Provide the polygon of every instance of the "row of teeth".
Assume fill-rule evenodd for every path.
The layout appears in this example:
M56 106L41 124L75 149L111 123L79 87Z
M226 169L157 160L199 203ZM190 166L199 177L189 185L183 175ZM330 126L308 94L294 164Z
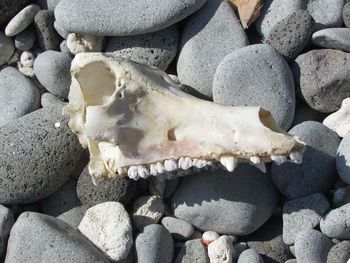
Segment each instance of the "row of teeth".
M159 174L176 171L178 175L184 175L186 170L190 170L191 168L198 169L196 170L211 166L215 166L215 161L210 161L198 159L196 158L192 160L190 157L180 157L178 161L171 159L151 164L147 167L144 165L140 165L120 168L117 170L118 174L123 175L127 174L129 178L136 180L143 178L145 179L152 175L155 176ZM220 157L220 163L230 172L234 171L238 164L238 159L233 156L228 155L224 155ZM250 162L264 172L266 172L265 163L258 158L260 157L254 156L250 158ZM289 160L295 163L301 163L302 157L302 153L295 151L290 153L288 161ZM279 165L287 161L287 157L283 156L271 156L271 160L275 162L278 166Z

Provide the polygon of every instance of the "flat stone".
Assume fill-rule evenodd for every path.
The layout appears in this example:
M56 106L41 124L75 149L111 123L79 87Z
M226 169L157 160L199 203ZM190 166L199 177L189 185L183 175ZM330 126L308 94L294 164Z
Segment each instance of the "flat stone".
M344 6L343 8L342 15L344 23L346 27L350 28L350 4L348 1Z
M54 20L55 20L53 12L46 10L40 10L35 16L34 21L37 37L37 42L40 48L44 51L50 50L54 50L59 51L60 49L60 43L61 39L59 35L56 31L54 27Z
M15 37L15 47L20 50L25 51L30 50L33 46L36 39L35 31L34 31L33 27L29 27L17 35Z
M58 190L74 171L81 169L84 164L81 160L85 153L80 144L76 135L71 132L68 126L68 119L62 115L62 107L47 107L28 114L11 123L0 128L0 145L2 145L2 153L0 156L0 203L6 204L23 203L29 203L37 201L46 197Z
M164 217L161 222L164 227L172 234L173 239L178 240L186 240L190 239L194 231L194 229L192 225L185 221L172 217Z
M265 43L269 44L274 47L277 51L287 59L292 60L305 48L309 41L312 33L312 28L314 24L311 16L308 11L300 10L292 13L285 18L279 21L272 29L265 39Z
M191 223L195 227L203 231L211 230L220 233L228 235L246 235L252 233L264 224L268 219L277 205L278 197L272 185L269 177L253 166L240 164L232 174L228 172L220 169L212 172L205 172L198 174L189 176L184 178L181 184L174 194L171 201L171 207L176 217Z
M0 2L0 24L4 24L3 23L8 21L20 11L28 1L29 0L4 0Z
M113 0L99 0L86 2L85 0L72 1L70 0L61 0L55 8L55 17L57 26L74 33L98 35L111 36L119 36L134 35L158 31L168 27L182 20L202 7L206 0L186 0L180 1L164 0L161 5L157 0L145 2L142 1L137 3L129 1L116 2Z
M94 185L92 179L90 175L87 167L86 166L79 178L77 186L77 193L81 203L89 207L96 205L103 202L112 201L119 202L125 205L129 204L131 200L135 198L136 193L138 189L138 185L135 181L130 179L127 177L121 177L110 179L106 179L102 181L97 185Z
M316 45L324 48L328 48L342 50L348 52L350 52L350 29L348 28L327 28L329 29L325 29L315 32L312 36L312 42Z
M7 37L1 30L0 32L0 66L8 62L12 56L14 52L14 45L13 40L9 37Z
M70 87L71 79L70 69L72 58L69 54L55 51L47 51L40 54L35 60L34 66L34 70L35 74L39 81L48 91L57 96L67 99Z
M341 142L337 151L336 161L336 165L338 173L341 179L348 184L350 184L350 147L349 149L350 143L350 133L347 133Z
M261 255L254 250L252 249L248 249L244 251L243 251L239 257L237 263L264 263L263 259L262 259Z
M46 262L55 263L60 263L64 262L68 263L85 262L107 263L110 262L95 246L88 242L86 238L76 230L72 228L67 224L60 220L50 216L33 212L25 212L20 215L11 231L5 262L9 263L24 262L35 262L42 263Z
M176 56L179 44L179 33L176 25L167 28L156 32L132 36L110 37L105 49L106 52L112 52L116 55L121 57L128 58L139 63L157 67L165 71Z
M306 149L303 155L302 164L296 164L287 162L280 165L272 164L271 174L274 184L283 195L289 199L294 199L307 196L317 192L326 193L332 186L337 177L335 162L335 157L340 141L336 133L332 131L321 123L313 121L306 121L292 128L289 133L298 137L307 144Z
M2 205L0 205L0 260L6 251L7 243L9 237L10 231L15 221L14 220L14 216L12 211L6 207Z
M225 235L221 236L212 242L208 245L208 254L211 263L231 263L233 259L233 243L231 238Z
M229 54L222 60L217 68L214 78L213 85L213 98L215 102L228 105L241 106L262 106L271 112L275 120L280 127L284 129L288 129L293 121L295 106L295 94L293 76L291 71L288 65L281 55L273 48L269 45L265 44L258 44L239 49Z
M124 260L128 255L133 243L131 221L127 212L121 203L117 202L105 202L92 207L87 210L78 228L80 232L105 253L112 261Z
M350 241L343 241L333 246L330 250L327 257L327 263L347 263L350 258Z
M190 240L186 242L185 243L178 254L175 263L209 263L209 259L207 249L202 243L200 239L193 239L195 240Z
M8 66L0 70L0 127L5 125L39 108L40 104L40 96L39 91L35 85L28 79L24 76L16 69L12 67Z
M5 34L8 36L14 36L26 29L33 21L36 14L42 8L39 6L34 4L30 4L23 9L14 17L11 20L7 25L5 29Z
M283 207L283 238L284 242L288 245L294 244L296 236L299 231L315 228L319 223L323 215L330 207L329 203L323 194L316 193L310 196L305 197L286 202Z
M171 235L163 225L152 224L145 227L142 232L138 235L135 241L135 248L137 260L138 263L160 263L158 262L167 263L171 263L173 258L174 244Z
M329 115L324 119L323 124L329 128L337 133L339 137L344 137L350 130L350 98L346 98L348 99L344 99L339 110Z
M333 1L325 0L307 0L307 9L310 13L316 23L316 28L318 29L328 27L340 27L343 21L342 16L342 12L345 1L343 0L331 0Z
M190 86L201 94L207 97L212 97L212 88L215 71L221 60L228 54L237 49L248 45L248 39L232 7L227 1L215 0L210 0L200 10L189 19L182 32L180 50L177 65L178 76L181 83Z
M61 220L69 225L74 228L77 229L80 223L84 216L87 209L87 207L83 206L77 206L79 207L75 207L60 215L56 218Z
M333 245L332 241L325 235L316 230L310 229L299 232L296 238L295 243L295 248L296 258L298 262L306 262L304 263L310 262L325 263L327 260L327 255L329 251Z
M346 239L350 239L350 224L348 223L350 220L350 203L348 203L338 208L331 210L328 214L324 215L320 222L320 228L322 232L326 235L331 238L335 238L341 240Z

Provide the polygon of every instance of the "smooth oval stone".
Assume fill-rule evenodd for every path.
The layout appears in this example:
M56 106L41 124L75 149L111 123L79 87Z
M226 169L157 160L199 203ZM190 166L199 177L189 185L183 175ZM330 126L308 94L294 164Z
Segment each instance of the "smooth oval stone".
M305 47L308 43L312 32L313 20L311 16L308 11L300 10L289 15L285 18L278 22L272 29L265 39L265 43L269 44L272 46L281 54L286 58L290 60L294 59Z
M313 121L306 121L292 128L289 133L298 137L307 144L306 149L303 155L303 159L301 164L296 164L288 162L279 165L272 163L271 174L274 184L283 195L289 199L294 199L320 192L325 194L332 186L337 177L336 171L335 160L336 151L339 145L340 141L336 133L332 131L321 123Z
M167 28L153 33L132 36L110 37L105 50L107 52L113 52L115 55L130 59L139 63L157 67L165 71L175 57L177 52L179 41L179 33L176 25Z
M248 45L248 39L231 6L227 1L215 0L211 0L206 3L203 8L191 17L184 28L181 38L181 43L177 67L178 76L181 83L190 86L201 94L207 97L212 97L212 84L216 68L222 59L228 54L237 49Z
M328 48L337 49L345 51L350 52L350 29L348 28L328 28L330 29L325 29L315 32L312 36L312 41L314 44L324 48Z
M316 28L320 29L327 27L340 27L343 21L342 18L342 12L345 1L343 0L331 0L333 1L325 0L307 0L307 9L310 13L316 23Z
M9 263L24 262L35 262L42 263L46 262L55 263L59 263L63 262L70 263L83 262L106 263L110 262L104 255L77 230L74 229L62 221L53 217L33 212L25 212L20 215L11 231L5 262Z
M295 108L295 94L293 76L291 71L287 63L279 53L269 45L263 44L258 44L239 49L229 54L222 60L217 68L214 78L213 85L213 98L215 102L235 106L262 106L271 112L275 120L280 127L288 130L293 120Z
M17 35L15 37L15 47L20 50L25 51L26 51L32 48L34 44L36 37L34 29L31 27L29 27Z
M346 240L348 241L343 241L333 246L330 250L327 257L327 263L347 263L350 258L350 241Z
M33 111L34 111L40 107L40 95L39 91L35 85L27 78L16 69L12 67L8 66L0 70L0 127L21 117Z
M57 96L66 99L68 98L69 88L70 88L71 78L70 69L72 58L69 54L55 51L47 51L42 53L35 59L34 66L34 71L36 76L39 81L48 91Z
M277 204L278 200L278 196L273 186L269 177L253 166L241 164L232 174L221 169L214 172L204 172L200 174L185 177L180 186L173 195L171 202L171 206L176 217L191 223L197 228L204 231L212 230L222 234L235 235L246 235L252 233L266 222L271 215Z
M0 24L2 24L10 19L20 11L28 1L29 0L4 0L0 1Z
M160 263L158 262L166 263L170 263L172 262L174 246L173 241L171 235L163 225L152 224L145 227L142 232L138 235L135 241L135 247L137 259L137 263Z
M134 35L158 31L168 27L182 20L202 7L206 0L184 0L180 1L164 0L160 3L158 0L146 1L139 1L137 2L124 0L120 1L108 0L97 0L93 1L77 0L73 1L69 0L61 0L55 8L55 17L57 26L71 32L83 34L101 35L108 36L119 36Z
M320 228L322 232L326 235L331 238L335 238L341 240L345 240L343 239L349 240L350 238L350 224L348 223L350 220L350 203L348 203L338 208L331 210L328 214L324 215L320 222Z
M68 119L62 115L62 107L47 107L28 114L20 118L15 121L0 128L0 145L2 145L2 153L0 156L0 203L6 204L23 203L29 203L37 201L46 197L58 190L74 171L81 169L84 164L81 161L84 152L75 134L71 132L68 126Z
M244 251L243 251L239 257L237 263L264 263L263 259L262 259L261 255L254 250L252 249L248 249Z
M350 28L350 2L348 2L344 5L342 13L344 23L346 27Z
M324 113L330 113L339 109L343 100L348 97L350 97L350 54L338 50L326 49L320 50L313 50L301 55L296 58L295 62L292 66L298 97L306 102L311 108Z
M35 26L37 35L37 41L40 48L44 51L50 50L54 50L59 51L60 43L61 38L60 37L56 31L54 27L54 13L47 10L41 10L35 15L34 22Z
M345 183L350 184L350 132L348 132L345 136L341 142L337 151L336 162L337 170L340 177Z
M1 30L0 32L0 66L8 62L12 56L14 52L15 46L14 48L13 40L5 35Z
M180 219L173 217L164 217L161 222L163 226L165 226L167 230L171 233L173 238L179 240L189 240L192 235L194 231L194 230L193 226L189 223Z
M5 34L8 36L14 36L26 29L33 21L35 14L40 11L40 6L34 4L30 4L19 12L8 24L5 29Z

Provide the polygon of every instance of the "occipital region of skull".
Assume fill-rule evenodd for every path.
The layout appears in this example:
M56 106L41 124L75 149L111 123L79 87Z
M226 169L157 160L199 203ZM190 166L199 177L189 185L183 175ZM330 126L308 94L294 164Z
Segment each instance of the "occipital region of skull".
M69 126L78 136L81 144L89 149L90 155L89 171L96 183L104 177L113 177L127 175L132 179L146 178L151 175L156 176L165 176L184 175L196 170L222 165L232 172L239 162L247 161L263 169L263 163L273 161L279 164L289 160L300 164L305 145L301 141L278 128L269 112L259 107L237 107L227 106L199 99L183 92L178 85L165 73L155 68L135 63L129 60L102 53L81 53L76 56L72 63L72 82L69 97L69 103L64 109L64 113L70 116Z

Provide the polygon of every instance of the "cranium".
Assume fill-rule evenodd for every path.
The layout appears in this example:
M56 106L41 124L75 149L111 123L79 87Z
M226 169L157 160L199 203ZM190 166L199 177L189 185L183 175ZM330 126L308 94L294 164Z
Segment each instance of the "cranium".
M69 126L79 137L81 144L89 149L90 155L89 171L95 182L106 176L111 177L126 175L134 179L145 178L149 176L168 173L181 175L194 169L199 169L220 163L226 167L229 171L233 171L239 160L246 160L257 164L272 160L280 164L288 159L295 162L301 162L304 144L278 128L269 112L259 107L237 107L227 106L199 99L181 91L179 86L165 73L156 68L139 64L123 58L115 57L111 54L93 53L81 53L76 56L72 63L72 82L69 95L69 104L64 108L64 113L70 116Z

